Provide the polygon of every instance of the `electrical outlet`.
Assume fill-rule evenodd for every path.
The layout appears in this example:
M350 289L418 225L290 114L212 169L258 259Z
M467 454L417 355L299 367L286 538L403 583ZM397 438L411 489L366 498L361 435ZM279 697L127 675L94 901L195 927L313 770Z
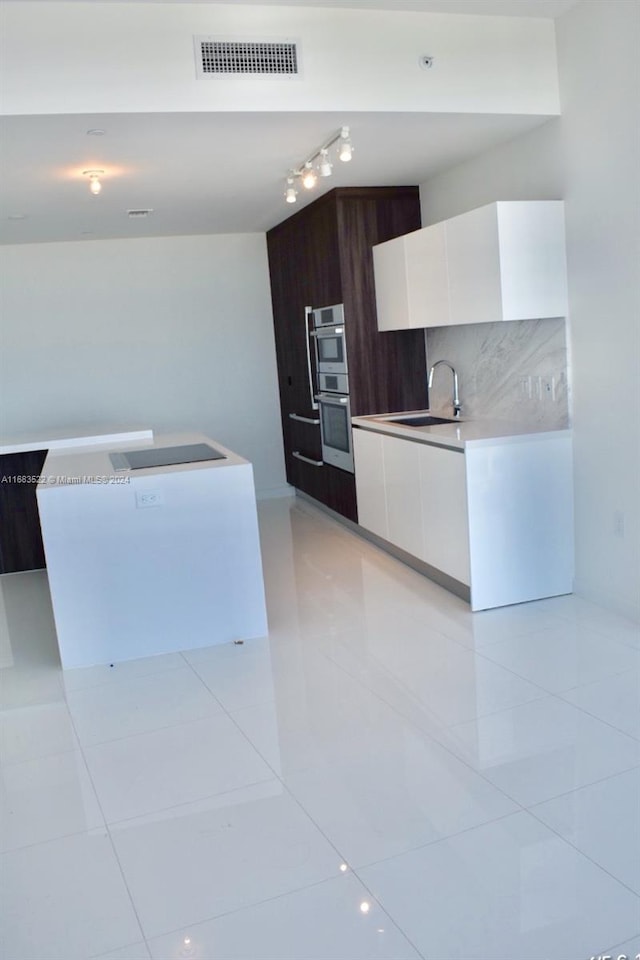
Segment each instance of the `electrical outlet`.
M542 378L539 376L533 376L530 378L531 382L531 399L538 401L543 399L542 392Z
M555 392L555 376L543 376L539 378L540 382L540 391L541 399L555 401L556 397Z
M624 538L625 516L623 512L619 510L615 510L613 517L613 531L615 536L619 538Z
M136 491L136 504L137 508L147 508L160 506L164 503L162 494L158 491Z
M525 401L531 399L531 378L528 376L520 376L518 379L518 397L520 401Z

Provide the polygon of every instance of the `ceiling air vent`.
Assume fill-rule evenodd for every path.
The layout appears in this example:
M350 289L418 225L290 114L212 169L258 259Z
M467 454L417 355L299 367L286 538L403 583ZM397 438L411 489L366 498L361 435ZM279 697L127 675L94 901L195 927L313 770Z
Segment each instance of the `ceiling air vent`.
M252 75L286 77L299 77L299 62L298 43L290 41L266 41L252 40L234 41L211 37L196 37L196 56L199 75Z
M148 217L153 211L153 208L143 208L141 209L129 209L126 211L129 218L134 219L139 219Z

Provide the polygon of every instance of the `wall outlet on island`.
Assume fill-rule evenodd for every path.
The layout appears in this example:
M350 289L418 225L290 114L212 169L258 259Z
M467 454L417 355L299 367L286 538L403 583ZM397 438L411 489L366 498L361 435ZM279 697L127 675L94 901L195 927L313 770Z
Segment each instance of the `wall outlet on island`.
M146 508L157 507L163 504L163 497L160 491L150 491L136 491L136 504L137 508Z

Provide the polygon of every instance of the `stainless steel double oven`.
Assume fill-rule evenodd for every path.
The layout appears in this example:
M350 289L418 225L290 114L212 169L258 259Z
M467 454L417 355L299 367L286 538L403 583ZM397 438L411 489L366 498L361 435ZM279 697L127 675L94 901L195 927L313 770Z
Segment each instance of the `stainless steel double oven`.
M318 391L315 396L319 411L322 449L322 457L324 462L349 472L354 473L348 369L345 330L344 306L339 304L328 307L308 310L314 328L309 332L315 344L316 371Z

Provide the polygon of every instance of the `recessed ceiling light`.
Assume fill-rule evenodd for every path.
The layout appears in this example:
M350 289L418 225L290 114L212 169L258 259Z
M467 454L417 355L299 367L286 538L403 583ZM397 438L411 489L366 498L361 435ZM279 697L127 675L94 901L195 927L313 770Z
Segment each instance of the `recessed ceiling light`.
M106 131L100 128L91 128L86 131L87 135L97 136L101 136L105 135Z

